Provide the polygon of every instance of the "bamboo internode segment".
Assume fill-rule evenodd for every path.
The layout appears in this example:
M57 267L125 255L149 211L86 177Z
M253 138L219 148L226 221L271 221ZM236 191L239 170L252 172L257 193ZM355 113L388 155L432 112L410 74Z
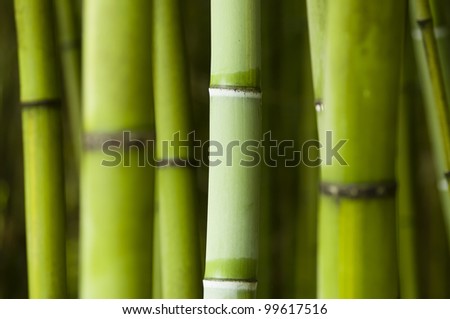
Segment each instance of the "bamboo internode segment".
M33 298L66 298L65 215L64 190L61 133L61 122L59 106L59 85L56 61L58 60L56 55L51 0L15 0L15 10L18 40L20 79L20 98L22 102L22 119L24 158L25 198L27 253L29 296Z
M260 51L261 44L260 29L260 0L211 0L211 37L212 35L210 98L210 140L215 141L225 149L223 156L228 160L209 168L209 186L207 240L204 291L205 298L246 298L255 297L258 250L258 230L260 202L260 166L245 167L240 164L245 156L239 147L228 147L247 141L261 141L261 108L260 75L261 60ZM227 284L218 288L216 283L211 286L211 281L251 282L250 288L242 290L240 284Z

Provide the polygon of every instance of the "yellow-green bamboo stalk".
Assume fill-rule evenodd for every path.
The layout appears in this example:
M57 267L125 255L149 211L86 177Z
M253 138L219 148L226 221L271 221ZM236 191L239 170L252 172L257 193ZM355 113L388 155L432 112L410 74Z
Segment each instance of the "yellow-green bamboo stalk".
M85 135L85 149L82 160L81 181L81 273L80 294L81 298L150 298L152 290L151 284L152 270L152 223L154 170L145 160L147 149L146 144L153 135L152 78L151 56L152 46L151 30L152 26L152 2L147 0L86 1L84 9L84 30L88 30L83 39L83 90L84 94L83 123ZM105 154L105 145L112 142L117 146L107 151L114 157Z
M211 0L212 50L210 100L210 139L223 147L223 156L210 156L209 191L206 262L204 285L204 298L254 298L256 294L256 279L258 252L258 231L260 200L260 171L258 163L252 163L246 168L241 161L249 158L243 154L240 145L246 141L260 141L261 129L260 54L260 0ZM238 143L238 147L229 147Z
M334 266L338 274L338 287L332 287L340 298L394 298L398 296L395 202L395 150L396 118L398 103L404 19L406 2L385 0L374 2L351 0L340 0L328 2L324 83L324 106L319 127L320 137L323 145L322 190L321 209L338 221L338 264ZM330 158L330 148L344 140L348 140L339 153L346 163Z
M78 170L81 149L82 145L81 140L81 88L81 59L79 31L77 27L77 22L75 14L75 4L73 0L54 0L58 31L60 52L62 64L62 72L64 80L64 85L66 98L66 102L69 115L70 129L74 152L75 160Z
M15 0L15 7L19 52L20 84L21 94L24 160L27 248L29 294L30 298L62 298L66 297L65 214L61 137L60 96L58 81L57 54L53 30L52 0L29 1L25 0Z
M188 141L190 128L190 109L189 86L185 56L184 41L179 0L154 0L154 74L156 131L158 140L157 147L157 160L162 163L158 171L158 185L157 190L160 226L161 260L161 282L163 298L201 298L201 273L199 249L200 244L197 223L195 180L194 172L187 161L189 160L189 148L172 145L176 136L181 140Z

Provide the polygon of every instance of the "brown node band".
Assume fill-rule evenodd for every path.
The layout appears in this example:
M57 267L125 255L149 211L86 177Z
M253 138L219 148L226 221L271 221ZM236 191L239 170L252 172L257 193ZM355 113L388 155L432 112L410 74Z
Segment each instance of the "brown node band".
M166 158L160 159L156 161L156 167L161 168L168 168L172 167L177 168L186 168L186 167L190 168L194 167L192 163L189 158L184 158L179 157L175 158Z
M85 133L84 138L84 149L86 150L95 151L93 150L99 151L103 149L103 147L108 146L120 147L121 149L125 149L131 147L136 147L140 149L144 149L148 146L154 146L155 142L155 136L153 132L147 132L127 130L124 129L123 131L111 132L93 132Z
M396 192L396 182L390 181L391 182L371 183L340 184L334 183L322 182L320 186L321 194L329 196L347 198L355 199L366 198L374 198L387 197L394 196Z
M51 108L59 108L61 104L61 100L59 98L56 98L52 99L45 99L35 100L25 101L21 101L20 105L24 108L32 108L36 107Z

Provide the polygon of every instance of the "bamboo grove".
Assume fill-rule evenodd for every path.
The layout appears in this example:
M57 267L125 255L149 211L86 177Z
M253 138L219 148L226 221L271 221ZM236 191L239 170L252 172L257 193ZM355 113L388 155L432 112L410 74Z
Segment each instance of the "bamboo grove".
M450 36L450 3L444 0L280 0L92 0L0 0L0 298L450 298Z

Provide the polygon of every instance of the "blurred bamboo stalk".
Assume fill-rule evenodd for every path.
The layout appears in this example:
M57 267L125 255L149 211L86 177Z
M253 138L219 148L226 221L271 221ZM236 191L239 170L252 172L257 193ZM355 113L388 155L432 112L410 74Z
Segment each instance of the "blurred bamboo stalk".
M27 249L29 292L30 298L64 298L66 294L65 214L60 109L60 89L58 84L57 53L53 30L52 0L29 1L25 0L15 0L15 8L19 53L19 60L22 114L26 212Z
M81 55L80 40L75 11L75 4L73 0L54 0L59 40L59 44L62 66L62 73L64 81L64 89L66 97L65 101L67 105L73 149L77 172L79 169L80 155L82 147L81 120Z
M317 296L319 298L336 298L338 294L338 273L335 266L338 262L338 226L337 215L330 210L324 210L319 208L317 219ZM317 113L317 125L320 131L322 115L321 111L324 107L323 100L324 68L326 45L327 6L328 0L307 0L307 9L312 71L313 78L315 106Z
M153 49L156 127L157 139L157 160L163 163L158 170L158 182L157 191L160 228L162 298L201 298L201 272L199 246L198 219L196 208L196 190L194 170L189 165L190 148L174 144L176 135L182 141L188 141L191 126L189 82L187 72L180 6L179 0L154 0L154 45Z
M125 0L97 0L85 2L84 30L88 30L83 38L83 90L84 94L83 123L85 138L81 175L81 234L80 297L85 298L151 298L152 258L154 170L145 156L152 156L154 133L153 129L152 62L151 54L152 50L152 1L144 0L129 1Z
M297 199L297 212L295 222L296 228L294 233L295 239L295 259L294 274L295 282L292 296L295 298L308 299L317 297L317 212L319 181L319 164L318 135L316 113L314 106L314 95L310 49L308 34L307 12L306 1L297 2L298 22L301 31L298 43L299 51L298 57L300 62L298 70L299 82L298 96L299 100L298 144L297 151L302 146L309 146L308 150L302 148L302 161L298 169L298 181L297 196L293 197Z
M405 43L399 113L398 124L398 142L397 173L398 186L397 199L398 237L399 278L400 298L418 298L420 294L419 279L418 251L417 246L419 238L418 235L418 215L419 211L417 203L419 194L417 192L418 188L417 184L418 180L415 176L418 168L418 160L415 154L421 145L417 139L415 121L417 110L421 105L421 96L417 93L417 89L415 73L416 69L412 48L411 36L407 32Z

